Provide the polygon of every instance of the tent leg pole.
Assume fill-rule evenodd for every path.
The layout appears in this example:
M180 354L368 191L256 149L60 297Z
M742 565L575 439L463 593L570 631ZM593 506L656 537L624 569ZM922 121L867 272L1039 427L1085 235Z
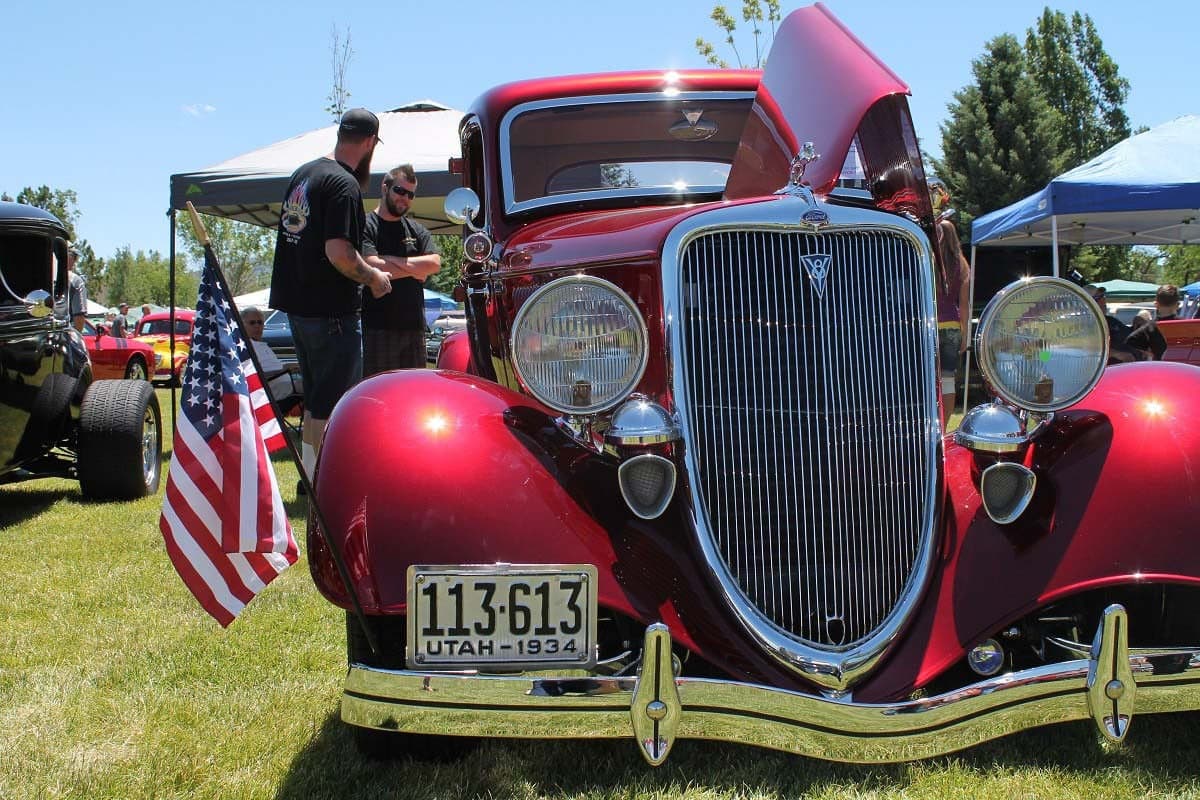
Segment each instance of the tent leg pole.
M169 348L169 370L173 375L175 351L175 324L176 290L176 210L172 208L168 212L170 233L169 248L170 267L169 280L170 335ZM178 409L176 380L170 380L171 402L172 409ZM173 410L172 417L172 442L175 438L176 428L176 416Z
M977 248L972 244L971 254L968 296L969 300L967 309L960 309L960 314L964 312L967 316L967 334L968 338L964 371L964 380L962 402L964 415L969 408L968 404L971 363L971 337L973 333L973 315L976 259Z
M1057 217L1052 215L1051 220L1052 248L1052 255L1053 277L1060 277L1059 251Z

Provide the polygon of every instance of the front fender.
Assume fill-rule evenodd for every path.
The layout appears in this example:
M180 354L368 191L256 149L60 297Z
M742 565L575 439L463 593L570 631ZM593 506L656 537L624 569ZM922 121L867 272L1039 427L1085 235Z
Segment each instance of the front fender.
M978 491L979 469L989 463L959 445L947 444L947 509L941 561L921 609L886 667L855 696L867 701L905 695L963 657L968 648L1043 605L1072 594L1109 585L1154 582L1200 584L1200 549L1196 534L1200 508L1200 427L1194 423L1200 395L1200 369L1189 365L1147 362L1108 368L1097 388L1077 405L1057 415L1050 428L1037 438L1031 464L1040 485L1029 510L1013 524L1002 526L992 522L983 509Z
M405 605L405 575L409 564L509 563L590 563L598 568L600 604L632 614L632 607L613 579L611 567L616 560L609 536L568 490L571 465L581 453L562 438L546 435L554 426L545 410L529 399L483 379L451 371L409 370L378 375L359 384L339 402L330 420L320 455L316 493L330 533L344 556L365 610L369 613L402 613ZM312 576L321 592L331 601L346 608L348 599L326 547L310 518L308 541Z

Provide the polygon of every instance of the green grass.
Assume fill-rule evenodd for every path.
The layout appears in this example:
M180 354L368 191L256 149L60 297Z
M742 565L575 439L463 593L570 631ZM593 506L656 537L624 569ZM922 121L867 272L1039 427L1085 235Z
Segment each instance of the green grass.
M86 504L70 481L39 481L0 489L0 798L222 798L606 798L882 798L887 797L1060 798L1200 797L1200 760L1193 743L1200 734L1200 714L1136 718L1124 749L1101 748L1090 723L1075 723L1013 736L960 754L924 762L874 767L834 764L728 744L682 741L662 768L645 767L632 742L490 742L457 764L373 763L359 758L336 714L344 664L344 617L314 591L303 560L271 585L227 631L204 615L171 569L156 525L161 497L125 504ZM292 501L296 475L290 464L276 461L286 500ZM302 537L301 505L288 502L293 524Z

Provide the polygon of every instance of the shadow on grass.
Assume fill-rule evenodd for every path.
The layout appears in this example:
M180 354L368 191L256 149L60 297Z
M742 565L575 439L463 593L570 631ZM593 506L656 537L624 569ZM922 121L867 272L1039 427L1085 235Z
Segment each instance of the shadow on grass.
M0 531L25 522L38 516L59 501L65 499L71 499L82 505L83 501L80 496L78 488L39 489L19 488L14 485L0 487Z
M684 796L701 787L716 796L785 797L836 792L837 787L853 786L855 796L907 792L929 780L930 773L959 773L949 786L966 790L979 779L1010 780L1020 787L1022 772L1054 771L1063 781L1104 782L1121 774L1125 782L1171 797L1192 784L1200 766L1200 759L1187 744L1200 735L1200 712L1136 718L1131 740L1121 749L1102 746L1091 722L1068 723L1021 733L951 755L921 762L875 765L833 763L733 744L682 740L664 766L652 769L643 762L631 740L578 742L513 740L487 740L467 757L448 764L421 763L402 759L389 762L368 761L356 751L349 728L331 713L291 766L276 795L277 800L320 798L432 797L445 798L533 796L598 797Z

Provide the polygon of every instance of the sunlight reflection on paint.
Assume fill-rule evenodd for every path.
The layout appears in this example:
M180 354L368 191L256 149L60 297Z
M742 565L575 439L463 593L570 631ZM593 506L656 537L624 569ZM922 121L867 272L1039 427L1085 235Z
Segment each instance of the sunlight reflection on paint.
M1167 411L1166 406L1161 402L1157 400L1148 400L1143 403L1143 411L1148 417L1155 418L1161 417L1165 415Z
M424 418L423 425L427 433L433 436L440 436L448 430L449 422L447 418L440 412L431 412Z

